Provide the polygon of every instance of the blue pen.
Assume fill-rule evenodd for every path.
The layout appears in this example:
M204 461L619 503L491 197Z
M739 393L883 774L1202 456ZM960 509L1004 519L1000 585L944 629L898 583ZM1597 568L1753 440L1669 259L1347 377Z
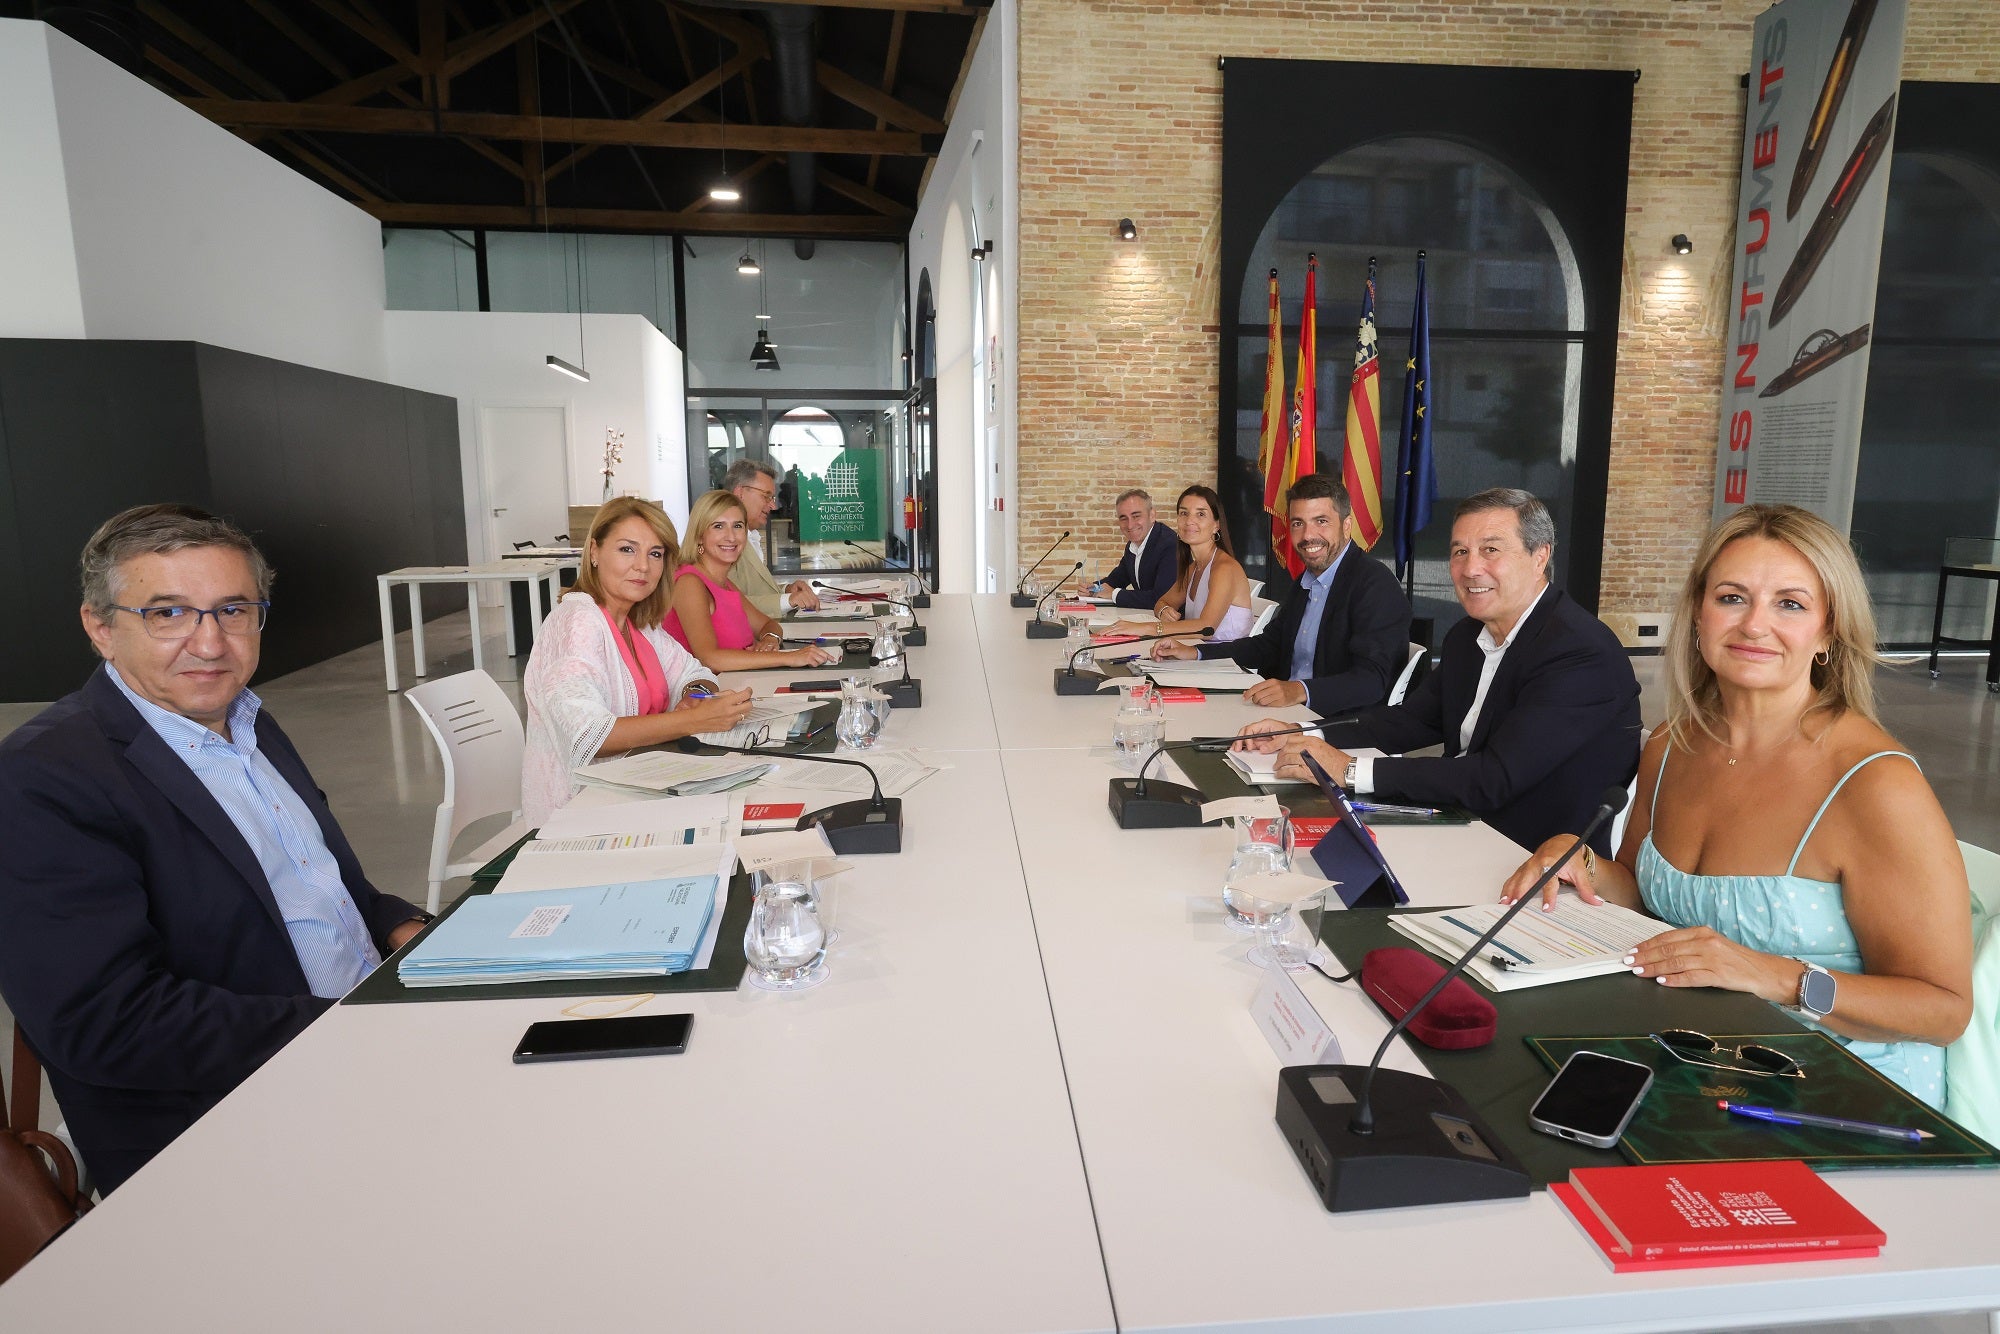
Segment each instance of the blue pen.
M1353 801L1350 803L1357 812L1415 816L1427 818L1435 818L1443 814L1442 810L1434 808Z
M1733 1115L1780 1125L1803 1125L1906 1141L1915 1143L1935 1137L1927 1131L1796 1111L1781 1111L1766 1107L1718 1100L1718 1107Z

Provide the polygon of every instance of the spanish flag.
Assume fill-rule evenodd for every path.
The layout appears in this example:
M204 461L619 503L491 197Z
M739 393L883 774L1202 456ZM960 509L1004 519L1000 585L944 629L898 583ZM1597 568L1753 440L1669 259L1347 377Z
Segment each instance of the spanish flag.
M1316 256L1309 253L1301 320L1298 359L1289 426L1290 438L1276 499L1280 515L1284 512L1284 493L1299 477L1316 472L1316 378L1317 356L1316 323ZM1303 572L1303 562L1290 548L1287 519L1284 555L1287 570L1295 578Z
M1268 336L1258 464L1263 484L1263 508L1271 517L1271 545L1273 568L1289 559L1289 527L1283 498L1286 455L1281 325L1278 269L1272 268L1268 278Z
M1371 549L1384 531L1381 492L1382 456L1379 435L1379 365L1375 316L1375 288L1376 260L1371 256L1357 336L1355 360L1347 406L1342 477L1352 505L1352 539L1364 549Z

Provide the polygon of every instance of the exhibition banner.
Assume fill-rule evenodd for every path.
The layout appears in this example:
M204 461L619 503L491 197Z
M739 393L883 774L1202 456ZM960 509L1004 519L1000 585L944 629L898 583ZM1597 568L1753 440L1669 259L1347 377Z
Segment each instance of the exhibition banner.
M1790 503L1809 508L1846 533L1851 515L1903 46L1906 0L1781 0L1756 19L1748 88L1717 468L1715 518L1747 503Z
M844 541L880 541L884 538L881 450L846 448L833 458L820 476L802 475L799 482L798 535L801 542Z

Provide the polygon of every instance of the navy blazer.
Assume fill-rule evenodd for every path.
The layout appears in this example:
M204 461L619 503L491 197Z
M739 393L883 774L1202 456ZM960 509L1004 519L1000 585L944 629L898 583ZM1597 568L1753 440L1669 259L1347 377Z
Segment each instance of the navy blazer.
M1308 706L1324 716L1352 711L1384 702L1409 658L1411 608L1389 568L1351 545L1336 570L1321 618L1310 677L1305 680ZM1296 582L1262 632L1244 639L1203 648L1203 658L1229 658L1269 679L1290 679L1294 644L1307 609L1308 593Z
M1113 596L1114 604L1125 607L1152 609L1170 591L1178 576L1178 539L1174 529L1156 520L1143 547L1143 555L1135 572L1133 558L1128 544L1115 568L1097 582L1117 590Z
M0 991L43 1063L76 1144L102 1190L116 1188L334 1002L311 995L275 898L251 848L194 773L151 728L100 667L82 689L58 701L0 743L0 824L8 833L0 864ZM259 749L311 809L360 914L384 955L388 933L419 910L371 886L299 755L268 712L260 711L256 726Z
M1326 738L1338 747L1372 746L1391 753L1373 764L1376 792L1423 805L1464 807L1530 851L1552 836L1583 831L1606 788L1629 786L1637 770L1640 731L1639 688L1627 654L1610 629L1553 587L1542 596L1501 660L1464 754L1459 753L1459 730L1473 702L1485 658L1476 641L1483 625L1472 617L1459 621L1446 635L1439 667L1399 703L1326 725ZM1442 742L1443 758L1398 758L1399 753ZM1612 856L1608 823L1591 844L1600 855Z

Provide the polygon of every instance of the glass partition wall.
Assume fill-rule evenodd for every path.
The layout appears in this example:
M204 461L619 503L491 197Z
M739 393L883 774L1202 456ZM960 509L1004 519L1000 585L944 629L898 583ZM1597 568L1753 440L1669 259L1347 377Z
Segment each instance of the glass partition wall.
M686 237L680 245L686 298L690 495L719 486L729 465L742 457L768 463L779 476L779 502L770 522L766 552L775 572L793 574L840 569L935 570L918 537L929 467L913 443L914 397L906 379L907 317L904 248L895 242L817 242Z

